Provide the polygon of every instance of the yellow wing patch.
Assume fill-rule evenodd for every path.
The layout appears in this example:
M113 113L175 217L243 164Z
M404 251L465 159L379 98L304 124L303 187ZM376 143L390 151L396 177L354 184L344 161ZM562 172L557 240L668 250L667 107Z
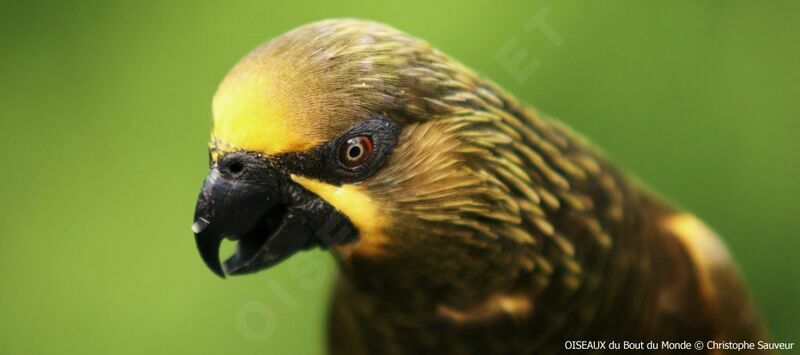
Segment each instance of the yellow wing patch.
M730 266L730 256L726 247L716 234L702 222L692 215L687 213L681 213L670 216L666 220L666 226L672 233L684 246L687 250L697 270L700 282L700 290L707 298L716 297L716 292L712 278L716 270Z
M373 199L360 186L349 184L344 184L340 186L336 186L319 181L292 174L291 179L305 188L319 196L349 218L353 225L358 229L360 237L359 241L352 250L348 247L336 249L340 252L348 253L354 252L372 255L379 255L382 251L381 246L389 240L385 234L385 227L389 224L389 219L377 202Z
M464 324L486 322L497 318L506 315L516 319L523 319L529 316L532 310L532 305L529 296L525 294L512 294L508 295L500 294L494 294L484 302L467 309L461 310L455 309L442 304L438 305L437 310L437 314L442 317L455 323Z
M278 83L271 73L265 73L246 61L228 74L220 86L213 100L212 109L214 120L213 137L219 144L220 149L253 151L267 155L307 150L321 143L307 134L308 128L296 119L299 112L293 108L289 90Z
M697 263L706 270L718 265L729 262L730 257L726 247L713 231L691 214L686 213L682 213L671 216L667 220L667 226L688 250Z

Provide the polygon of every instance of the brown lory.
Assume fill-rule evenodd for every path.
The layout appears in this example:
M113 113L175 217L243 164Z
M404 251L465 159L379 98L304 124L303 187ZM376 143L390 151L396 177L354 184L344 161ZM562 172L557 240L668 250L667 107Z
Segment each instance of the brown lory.
M332 251L341 269L333 300L329 328L330 350L336 354L558 353L576 345L567 341L598 341L581 345L601 347L604 341L752 341L763 339L765 333L734 263L720 239L694 215L675 208L613 166L600 151L565 126L525 106L497 86L419 39L379 23L356 20L328 20L300 27L256 48L231 70L214 96L209 170L197 204L193 229L200 254L208 266L220 276L258 272L301 250L320 246ZM222 264L217 256L220 244L225 237L238 241L236 252Z

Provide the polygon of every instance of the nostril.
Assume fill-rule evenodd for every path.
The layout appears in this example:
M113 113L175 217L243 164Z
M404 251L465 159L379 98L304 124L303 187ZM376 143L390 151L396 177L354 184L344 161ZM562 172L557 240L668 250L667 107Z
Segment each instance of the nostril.
M244 166L242 163L238 162L233 162L228 166L228 170L230 174L236 175L240 173L244 170Z
M244 170L244 166L241 162L235 161L229 161L221 163L220 169L222 173L228 176L236 176L241 174Z

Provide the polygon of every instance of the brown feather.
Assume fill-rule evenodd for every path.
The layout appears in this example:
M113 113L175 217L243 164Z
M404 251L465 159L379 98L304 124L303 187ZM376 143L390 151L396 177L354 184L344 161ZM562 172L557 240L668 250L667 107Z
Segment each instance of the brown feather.
M301 119L313 122L295 126L318 141L332 138L356 122L377 114L387 115L404 127L387 165L361 185L390 218L382 248L385 253L360 253L357 247L341 259L342 276L336 291L330 327L332 350L336 354L465 353L559 353L565 340L756 340L765 336L745 289L726 254L697 252L682 233L698 233L681 231L667 221L683 215L617 170L598 150L563 125L526 108L501 89L420 40L378 23L354 20L330 20L301 27L256 50L252 56L263 72L279 73ZM711 256L724 259L709 266L704 260Z

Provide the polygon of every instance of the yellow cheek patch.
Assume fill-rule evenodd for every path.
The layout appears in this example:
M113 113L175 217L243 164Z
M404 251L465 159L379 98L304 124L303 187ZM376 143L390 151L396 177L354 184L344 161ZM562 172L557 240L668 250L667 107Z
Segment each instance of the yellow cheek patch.
M374 255L382 253L381 247L389 240L383 232L390 221L381 208L361 187L354 185L346 185L336 186L319 181L292 174L291 179L326 201L350 219L354 226L358 229L360 237L359 241L353 250L346 251ZM343 248L339 251L343 251L350 248Z
M241 73L235 70L223 81L215 96L211 107L214 119L213 137L224 145L220 148L230 147L270 155L307 150L320 143L304 133L307 125L302 125L297 120L297 111L290 107L291 100L278 84L272 83L268 75L261 73Z

